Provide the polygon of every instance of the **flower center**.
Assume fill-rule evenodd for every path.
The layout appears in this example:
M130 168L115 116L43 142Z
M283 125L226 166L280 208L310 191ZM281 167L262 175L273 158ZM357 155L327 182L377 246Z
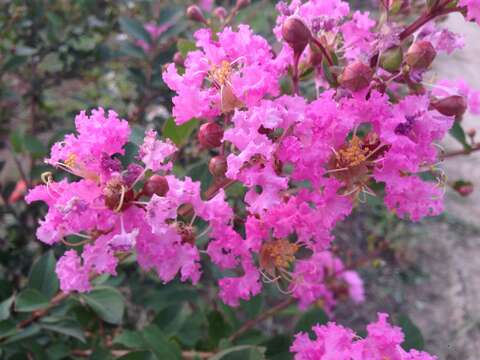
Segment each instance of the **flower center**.
M299 248L298 244L291 243L286 239L280 239L272 241L263 244L260 253L260 266L264 269L270 274L274 274L276 269L287 269L295 260L295 255Z
M223 60L220 65L217 65L213 64L212 69L212 75L213 79L220 87L226 85L228 82L232 71L232 67L230 63L228 61L224 60Z

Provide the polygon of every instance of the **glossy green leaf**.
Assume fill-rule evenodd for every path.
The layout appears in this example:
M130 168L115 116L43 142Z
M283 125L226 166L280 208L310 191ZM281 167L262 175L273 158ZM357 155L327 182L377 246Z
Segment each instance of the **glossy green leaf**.
M110 287L97 287L89 293L82 294L81 296L97 315L105 321L112 324L117 324L121 323L123 316L125 307L123 298L119 291Z
M312 326L319 324L326 324L328 321L328 317L323 310L318 308L314 308L314 309L304 312L300 317L295 327L294 333L303 332L307 332L311 330Z
M455 121L453 126L452 127L449 131L450 135L451 135L463 146L465 150L470 150L471 148L470 144L468 144L467 140L466 135L461 124L457 121Z
M411 318L404 314L400 314L398 317L398 324L402 329L405 336L405 339L401 347L408 351L409 349L423 350L424 346L424 339L422 334L420 330L411 319Z
M8 319L10 316L10 310L14 300L14 296L13 295L8 298L0 303L0 321L2 321Z
M20 312L30 312L41 309L45 308L49 305L49 301L47 297L36 289L28 288L22 291L16 296L15 305L15 311Z
M238 359L245 360L262 360L266 359L265 354L265 348L257 346L245 345L240 345L222 351L218 353L214 356L209 359L212 360L234 360Z
M196 127L199 120L193 119L181 125L176 125L175 121L170 117L165 123L163 130L163 136L172 140L177 146L181 146L188 141L190 136L192 132Z
M80 326L78 322L69 319L67 320L63 320L59 322L51 324L42 324L41 326L43 329L52 331L67 336L72 337L84 343L85 343L85 339L84 332Z
M145 346L145 342L142 333L135 331L127 330L123 330L121 334L117 335L113 340L113 344L117 345L121 345L125 347L133 349L137 349L144 348Z
M119 23L122 30L127 34L138 40L141 40L151 45L152 40L150 35L144 28L141 22L135 19L126 17L122 17L119 19Z
M163 332L155 325L150 325L143 329L142 333L147 346L154 354L158 360L169 359L169 360L182 359L180 347L175 343L169 340Z
M2 342L2 345L6 345L14 343L19 341L23 341L27 339L37 335L40 333L41 329L37 324L33 324L21 330L14 335L10 336L6 340Z
M58 278L55 272L56 261L52 249L44 254L35 262L31 268L29 278L28 286L33 289L37 290L48 298L52 297L57 293L59 286Z

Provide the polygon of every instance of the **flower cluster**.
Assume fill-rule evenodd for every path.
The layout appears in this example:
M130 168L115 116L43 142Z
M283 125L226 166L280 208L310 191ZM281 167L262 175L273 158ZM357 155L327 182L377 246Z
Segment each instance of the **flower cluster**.
M190 52L182 65L168 64L162 78L175 93L172 113L178 125L195 118L204 121L197 134L200 145L215 154L208 167L214 178L214 187L202 198L200 183L172 174L172 155L178 150L171 142L159 140L155 131L147 131L136 160L127 165L122 157L130 132L127 122L111 111L94 110L89 117L84 111L75 120L78 134L66 135L65 140L54 145L48 164L72 174L75 181L56 180L49 174L44 175L44 184L31 190L27 201L43 200L50 207L38 230L38 239L48 244L85 245L81 254L69 249L59 261L56 269L63 291L89 291L91 276L105 273L114 275L121 255L135 252L142 269L155 269L162 281L169 282L179 273L181 280L197 283L201 276L201 253L220 269L219 295L227 305L236 306L262 291L262 283L275 283L279 290L294 297L303 309L317 302L330 312L339 299L348 298L357 303L364 300L363 284L358 274L332 250L333 228L350 214L355 205L371 196L383 197L385 206L400 217L414 221L442 213L445 178L439 164L440 150L437 144L468 109L477 114L480 110L480 95L463 82L440 81L433 85L424 79L438 51L451 52L463 46L460 36L427 24L422 28L404 27L389 21L379 28L368 13L350 11L348 3L340 0L294 0L288 5L281 3L274 33L282 44L277 55L267 41L243 24L236 29L226 26L217 33L206 27L195 32L196 50ZM402 337L397 328L390 328L382 314L378 323L369 326L369 338L353 342L353 332L333 324L315 329L318 339L314 342L300 334L292 348L300 359L336 358L355 359L427 359L426 355L403 352L399 346ZM241 213L235 215L222 187L239 182L246 190ZM478 1L460 1L460 9L444 0L429 16L467 9L469 18L478 20ZM313 93L300 86L301 74L313 74L315 85ZM280 91L280 84L292 77L291 91ZM208 225L199 235L197 218ZM65 237L81 237L82 241L73 243ZM411 43L404 41L417 31L417 36ZM198 237L208 237L200 249Z
M295 336L295 340L290 349L295 355L295 360L324 360L328 359L343 360L381 360L385 359L400 360L436 360L437 358L425 352L418 351L413 349L408 352L402 349L401 345L404 339L404 334L400 328L389 324L387 314L379 313L377 322L369 324L367 327L368 336L362 340L352 330L331 322L326 325L318 326L314 326L312 329L316 337L313 341L310 339L308 334L300 333Z

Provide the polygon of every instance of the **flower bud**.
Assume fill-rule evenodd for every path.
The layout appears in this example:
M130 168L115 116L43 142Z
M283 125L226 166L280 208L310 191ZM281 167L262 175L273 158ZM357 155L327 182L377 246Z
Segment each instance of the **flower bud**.
M474 128L472 128L467 131L467 135L473 140L475 138L476 134L476 129Z
M201 9L196 5L192 5L188 7L186 13L188 18L193 21L204 23L206 23L206 20Z
M442 114L448 116L454 116L459 118L465 113L467 108L467 104L466 100L463 96L457 95L454 95L438 100L431 102L432 107Z
M419 40L412 44L405 56L405 60L408 65L412 68L418 70L422 70L428 68L432 63L436 56L436 52L433 46L429 41L423 40Z
M361 90L365 88L369 85L372 80L373 76L373 72L371 68L367 65L360 61L356 61L346 66L341 76L341 85L353 92Z
M398 70L401 66L403 59L403 52L401 47L395 47L387 50L383 53L382 54L380 58L380 66L384 69L390 72L394 72Z
M208 166L210 173L215 177L224 177L227 170L227 162L225 157L220 155L212 158L211 159Z
M154 194L158 195L159 196L165 196L166 194L169 190L169 186L168 182L164 176L156 175L156 174L152 176L145 182L145 183L142 190L142 193L147 196L150 197Z
M181 53L180 52L176 52L173 57L173 61L177 66L184 67L184 64L185 60Z
M453 185L453 189L462 196L465 197L469 196L474 190L474 188L473 184L469 181L457 180Z
M220 146L223 138L223 128L215 122L209 122L202 125L199 130L198 135L198 139L202 147L209 149L214 148Z
M282 34L283 38L292 48L297 55L301 54L309 42L311 35L310 31L301 19L292 16L286 19L283 25L282 30Z
M236 9L241 9L248 6L249 4L250 6L251 1L249 0L237 0L235 5Z
M227 10L223 7L216 7L213 12L216 17L222 20L226 18L228 15L228 14Z

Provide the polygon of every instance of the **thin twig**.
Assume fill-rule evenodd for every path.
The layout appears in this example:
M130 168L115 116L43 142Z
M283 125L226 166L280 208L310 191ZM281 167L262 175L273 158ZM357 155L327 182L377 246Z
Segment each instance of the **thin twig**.
M480 150L480 144L476 144L476 145L469 149L465 149L454 151L440 155L441 160L454 157L462 155L469 155L473 152L478 151Z
M249 330L265 320L273 316L279 312L283 310L295 302L295 299L290 297L271 308L257 317L253 319L249 320L229 337L228 341L232 342Z

